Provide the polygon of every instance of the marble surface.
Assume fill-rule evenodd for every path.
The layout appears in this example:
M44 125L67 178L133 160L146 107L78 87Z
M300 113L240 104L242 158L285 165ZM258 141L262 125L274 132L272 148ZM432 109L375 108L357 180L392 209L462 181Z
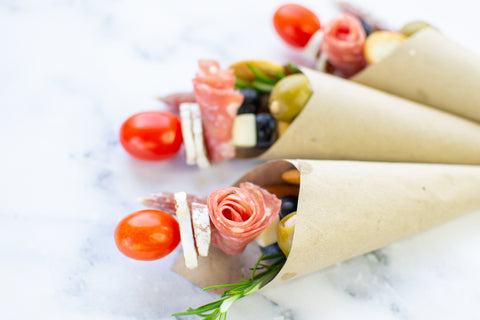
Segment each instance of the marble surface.
M198 58L215 58L224 65L247 58L260 58L302 63L301 54L284 46L274 34L270 18L279 1L252 1L191 0L85 1L66 0L30 1L0 0L0 103L2 156L0 160L0 319L76 319L105 320L173 319L169 314L211 301L213 297L168 269L181 249L164 259L153 262L141 262L127 259L117 251L113 239L114 226L126 214L143 208L135 198L156 190L186 191L201 194L231 183L259 163L248 161L230 161L204 171L183 165L183 152L171 161L155 163L137 161L128 156L118 143L117 134L123 119L139 111L164 108L154 97L176 91L189 90ZM391 245L386 248L240 300L231 310L228 319L479 319L480 283L480 212L476 212L414 237ZM470 0L447 2L408 0L393 4L387 1L354 1L395 28L410 20L419 18L429 21L462 45L480 54L478 3ZM325 22L336 12L330 1L304 0Z

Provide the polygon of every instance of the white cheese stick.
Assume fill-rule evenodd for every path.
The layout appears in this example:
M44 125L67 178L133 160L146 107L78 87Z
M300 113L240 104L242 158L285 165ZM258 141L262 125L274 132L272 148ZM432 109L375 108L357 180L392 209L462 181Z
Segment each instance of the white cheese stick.
M186 162L188 165L192 165L196 163L196 150L193 133L192 126L192 103L181 103L179 108L181 121L181 127L184 144L186 157Z
M176 213L180 228L181 243L185 260L186 267L190 269L196 268L198 265L197 253L194 240L192 226L192 222L187 200L187 196L186 192L178 192L174 194L175 201Z
M203 128L201 116L201 112L198 103L192 103L190 107L191 108L192 124L192 128L195 146L196 162L199 167L203 169L209 167L210 165L209 161L206 155L206 148L204 142Z
M314 62L317 63L319 56L319 51L320 45L323 39L324 34L323 30L319 30L313 34L308 42L305 46L303 50L303 55L307 58L312 61L316 61ZM324 69L319 69L320 71L324 71Z
M208 254L211 238L211 234L210 219L207 205L194 202L192 204L192 221L194 233L195 241L197 249L199 255L204 257L208 256Z

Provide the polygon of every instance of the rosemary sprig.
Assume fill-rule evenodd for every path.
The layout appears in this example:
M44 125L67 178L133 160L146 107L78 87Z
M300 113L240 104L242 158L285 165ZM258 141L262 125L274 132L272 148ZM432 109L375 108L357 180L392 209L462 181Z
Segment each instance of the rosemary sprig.
M242 277L241 283L217 285L204 288L203 290L208 290L218 288L233 287L225 292L219 300L206 304L195 309L191 308L184 312L171 314L175 316L196 315L204 319L213 320L217 319L222 320L226 319L227 312L234 302L241 298L254 293L273 279L278 273L283 266L286 260L286 256L280 253L272 255L264 256L263 253L252 269L251 275L249 279ZM273 260L274 262L267 264L263 262ZM260 273L256 272L262 270Z

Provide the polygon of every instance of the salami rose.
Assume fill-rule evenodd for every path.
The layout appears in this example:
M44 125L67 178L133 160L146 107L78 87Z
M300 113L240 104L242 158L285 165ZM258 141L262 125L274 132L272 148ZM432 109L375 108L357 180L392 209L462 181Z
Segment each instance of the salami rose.
M270 225L278 214L281 206L281 202L276 196L257 186L251 183L246 182L240 184L240 187L230 187L218 189L210 194L207 199L207 203L211 221L215 227L217 232L212 233L212 242L227 254L234 255L241 253L249 243L255 239L264 229Z
M327 58L330 63L340 72L342 76L347 77L351 76L365 67L366 63L363 51L366 35L360 20L351 14L346 13L340 15L333 19L325 26L323 39L321 45L321 51Z
M239 92L234 90L235 80L234 71L230 69L222 70L216 61L208 60L202 60L198 62L200 70L193 81L195 98L199 105L202 114L203 128L208 156L211 161L218 161L230 159L235 157L235 148L232 141L232 132L233 120L243 100L243 95Z

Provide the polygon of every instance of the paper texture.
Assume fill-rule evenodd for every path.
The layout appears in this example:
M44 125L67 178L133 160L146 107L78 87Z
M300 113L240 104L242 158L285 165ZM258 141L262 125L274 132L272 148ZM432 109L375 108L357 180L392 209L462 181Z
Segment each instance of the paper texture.
M480 122L480 57L474 53L460 46L434 29L428 28L415 34L406 41L389 56L378 63L368 67L350 80L426 105Z
M292 248L286 264L269 286L284 282L383 247L393 242L410 236L480 208L480 167L463 165L418 164L408 163L384 163L353 161L298 160L292 161L277 160L265 163L240 178L237 182L249 181L262 186L279 183L281 174L295 165L301 171L301 179L295 231ZM252 267L260 254L254 243L242 256L227 256L218 251L199 262L199 268L193 272L186 270L181 257L177 261L173 269L200 286L237 282L240 273L248 274L248 267Z
M358 160L406 162L450 163L465 164L480 164L480 124L416 103L343 79L308 69L301 69L311 82L313 94L306 106L286 131L269 150L260 156L260 160L282 159L289 158Z

